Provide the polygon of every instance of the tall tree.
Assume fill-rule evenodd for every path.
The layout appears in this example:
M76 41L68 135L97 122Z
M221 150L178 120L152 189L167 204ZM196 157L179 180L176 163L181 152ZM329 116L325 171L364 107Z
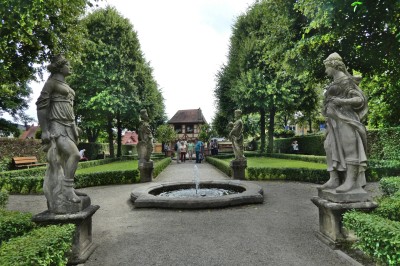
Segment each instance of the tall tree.
M1 19L0 28L0 112L6 112L10 114L14 117L19 117L27 107L27 103L31 90L27 85L29 81L35 80L37 74L41 74L43 70L43 63L48 61L54 54L63 53L68 56L76 53L79 49L81 42L83 32L78 23L79 18L83 15L87 7L97 0L92 1L88 0L50 0L46 1L38 0L23 1L15 0L3 0L0 6L0 15Z

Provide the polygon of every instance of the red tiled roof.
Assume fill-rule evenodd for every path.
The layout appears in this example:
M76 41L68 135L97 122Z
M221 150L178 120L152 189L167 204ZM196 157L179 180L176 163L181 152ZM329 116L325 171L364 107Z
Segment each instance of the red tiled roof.
M24 131L20 136L19 139L31 139L33 138L34 140L36 132L40 129L40 126L35 126L33 125L29 127L28 130Z
M134 145L138 143L138 136L136 132L134 131L127 131L122 138L122 145Z
M207 123L204 117L200 108L198 109L178 110L174 116L167 122L170 124L189 123L201 124L205 124Z

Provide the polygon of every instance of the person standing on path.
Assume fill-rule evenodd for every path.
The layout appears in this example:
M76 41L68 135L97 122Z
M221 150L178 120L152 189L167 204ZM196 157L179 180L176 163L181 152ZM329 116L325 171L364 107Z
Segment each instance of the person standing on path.
M190 139L187 145L187 150L189 157L190 160L192 160L194 149L194 144Z
M177 163L180 163L180 159L181 147L181 143L179 139L178 140L176 144L175 143L176 158Z
M180 158L181 162L184 162L185 164L186 158L186 153L187 147L184 141L181 141L181 145Z
M195 143L196 141L195 147L196 159L196 163L201 163L201 158L204 147L204 143L200 140L199 141L196 137Z

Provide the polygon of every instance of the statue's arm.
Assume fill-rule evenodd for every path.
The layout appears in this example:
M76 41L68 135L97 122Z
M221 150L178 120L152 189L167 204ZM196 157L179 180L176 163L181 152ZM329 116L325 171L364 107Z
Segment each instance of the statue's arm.
M36 103L37 107L37 113L39 124L41 128L42 132L42 139L43 143L47 143L50 141L49 124L49 117L48 117L50 109L50 98L52 87L48 84L50 83L46 82Z

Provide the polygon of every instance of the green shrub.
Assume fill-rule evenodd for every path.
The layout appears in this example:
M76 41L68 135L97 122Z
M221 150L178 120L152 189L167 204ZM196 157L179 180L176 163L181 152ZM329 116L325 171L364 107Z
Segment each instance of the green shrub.
M400 177L394 176L390 177L386 177L381 179L379 183L381 189L384 195L388 196L393 195L400 190Z
M248 173L247 178L251 180L285 180L292 181L309 182L313 183L322 184L326 182L329 178L326 170L315 169L303 168L278 168L256 167L248 167L247 170Z
M34 223L31 221L32 217L32 213L24 213L15 211L11 211L0 209L0 244L3 242L15 237L20 236L24 234L34 228ZM0 263L0 265L6 265L1 263Z
M6 207L8 201L9 195L7 191L1 191L0 189L0 209L5 208L5 205Z
M75 225L69 224L60 226L52 225L35 229L21 237L14 238L7 242L2 244L0 248L0 265L26 266L30 265L34 266L43 265L67 265L67 254L71 249L73 236L75 232Z
M325 134L318 134L314 135L296 136L291 138L277 139L274 140L274 153L292 153L292 147L291 145L294 140L298 141L300 152L301 154L305 154L323 156L325 155L325 152L323 144L325 138Z
M75 177L75 188L81 188L95 186L99 186L117 184L126 184L135 183L139 181L139 170L124 170L122 171L109 171L90 173L84 174L80 174Z
M358 241L354 245L368 255L375 258L375 259L388 265L400 265L400 223L396 221L392 221L377 215L353 211L344 214L343 219L343 224L348 230L352 230L358 238Z
M171 162L172 161L170 157L168 157L156 162L155 165L153 173L154 178L158 176Z
M206 161L211 164L224 173L229 176L232 176L232 170L229 165L230 164L222 160L218 159L224 156L218 155L218 158L210 157L211 156L206 156ZM232 155L229 156L232 157Z
M298 160L307 162L326 163L326 156L305 155L301 154L290 154L276 153L272 153L274 154L269 154L266 156L273 158L287 159L294 160Z
M397 193L392 196L388 197L383 197L378 200L379 205L378 206L373 212L380 216L391 220L400 222L400 195L398 191Z

